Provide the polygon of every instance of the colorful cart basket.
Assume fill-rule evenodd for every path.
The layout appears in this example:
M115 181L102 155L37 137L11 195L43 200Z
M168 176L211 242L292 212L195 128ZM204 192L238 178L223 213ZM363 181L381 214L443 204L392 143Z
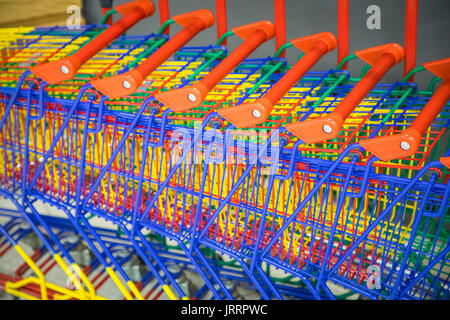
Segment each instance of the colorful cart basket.
M206 8L169 18L167 3L160 0L161 30L146 36L123 34L136 23L156 11L150 0L136 0L107 11L101 24L80 27L18 28L0 30L2 61L0 67L0 194L9 205L0 209L0 262L9 260L13 270L0 273L0 289L14 296L32 299L449 299L450 254L449 193L450 58L426 63L416 69L410 60L416 46L392 43L361 50L349 55L345 14L348 10L348 1L339 1L339 42L329 31L297 38L285 45L283 1L275 1L276 23L260 21L226 31L225 1L218 1L216 16ZM214 24L217 17L218 43L197 47L189 46L189 40ZM310 71L318 59L338 47L339 64L326 71ZM261 44L276 36L278 49L272 57L248 58ZM388 70L405 59L405 77L392 84L379 81ZM412 80L414 74L425 70L436 75L426 90L420 90ZM367 63L359 77L353 77L345 68L357 58ZM283 56L290 46L300 50L299 60L291 67ZM243 42L231 53L224 45L228 36L238 36ZM182 29L170 38L166 29L174 22ZM113 24L108 20L117 12L123 17ZM409 32L416 32L415 22L407 21ZM413 1L408 1L407 10L418 11Z

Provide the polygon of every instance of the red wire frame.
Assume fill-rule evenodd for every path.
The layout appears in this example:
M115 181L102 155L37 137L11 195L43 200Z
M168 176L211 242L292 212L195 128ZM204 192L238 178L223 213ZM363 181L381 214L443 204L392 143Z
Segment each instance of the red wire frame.
M276 37L276 50L277 50L283 45L286 43L286 26L285 5L285 1L283 0L274 0L275 25ZM283 50L279 56L284 58L285 54L285 50Z
M226 4L226 0L216 0L215 3L216 12L217 24L217 39L219 40L222 35L227 32L227 19ZM222 42L221 44L226 46L227 44L227 39L225 38Z
M158 0L159 11L160 19L160 26L162 26L165 21L169 20L170 17L168 0ZM171 34L170 33L170 27L168 26L164 29L163 33L167 35Z

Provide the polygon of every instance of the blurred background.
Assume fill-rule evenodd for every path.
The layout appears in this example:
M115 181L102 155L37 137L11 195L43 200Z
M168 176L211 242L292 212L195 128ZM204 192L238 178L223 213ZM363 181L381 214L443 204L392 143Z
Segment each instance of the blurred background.
M397 42L404 45L405 17L406 0L350 0L350 20L349 24L350 34L350 53L362 49L391 42ZM417 45L417 65L425 62L450 57L450 0L419 0L418 32ZM287 41L293 39L319 32L328 31L337 35L337 0L285 0L286 12L286 23ZM226 0L227 6L228 29L260 20L269 20L274 21L274 0ZM169 0L171 16L203 8L207 8L215 13L215 0ZM87 23L98 23L101 18L100 0L83 0L83 14ZM129 34L144 34L156 31L159 26L159 15L155 15L139 23L131 30ZM366 25L366 20L370 15L366 11L369 5L378 5L381 10L381 30L369 30ZM199 34L189 45L203 45L213 43L217 40L217 30L215 25ZM335 66L337 58L337 49L325 56L314 66L313 70L326 70ZM253 57L263 57L271 55L275 52L275 39L264 44L253 53ZM399 64L388 72L383 81L395 81L401 79L403 74L403 65ZM289 48L286 52L286 56L290 64L295 63L300 52L294 48ZM425 71L415 79L423 88L433 76ZM349 70L354 74L358 74L364 64L354 59L349 65ZM236 37L231 37L228 42L228 47L233 51L242 41ZM178 31L179 27L171 26L171 35ZM128 2L125 0L114 0L114 5ZM158 7L158 1L154 0L154 5Z
M405 0L350 0L350 52L390 42L404 43L405 19ZM65 9L70 5L79 5L82 9L82 23L94 24L100 22L102 15L100 0L0 0L0 27L15 26L29 26L60 25L64 24L68 16ZM450 57L450 22L450 0L419 0L418 32L417 43L417 65L429 61ZM289 40L319 32L328 31L337 35L337 0L286 0L287 40ZM228 29L245 24L266 19L274 21L274 0L227 0ZM169 0L170 12L172 16L206 7L215 13L215 0ZM130 30L129 34L147 34L157 31L160 24L158 11L153 16L140 22ZM188 45L204 45L214 43L217 39L216 25L198 34ZM365 12L370 5L378 5L381 11L381 29L368 30L366 20L370 15ZM336 65L337 49L322 58L312 70L326 70ZM252 57L263 57L271 55L275 52L275 40L271 40L261 46L253 53ZM401 79L404 65L400 64L390 70L383 80L391 82ZM416 77L416 81L422 89L433 75L425 72ZM289 48L285 54L290 64L294 63L300 52L294 48ZM358 75L363 63L354 59L348 66L353 75ZM228 42L229 49L233 50L242 42L238 37L231 37ZM171 36L181 29L172 24L170 31ZM113 5L122 4L130 0L114 0ZM113 21L119 19L121 15L114 15ZM158 10L158 0L153 1Z
M85 1L85 5L82 0L0 0L0 28L24 26L44 26L65 25L68 15L66 11L69 6L74 5L82 7L84 5L88 8L88 1L90 5L94 5L97 0ZM85 23L84 19L81 19L81 23Z

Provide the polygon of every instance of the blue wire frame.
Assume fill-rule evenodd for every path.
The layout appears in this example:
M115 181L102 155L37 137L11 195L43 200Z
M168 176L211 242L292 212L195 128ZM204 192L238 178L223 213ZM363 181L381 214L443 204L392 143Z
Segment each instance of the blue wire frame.
M134 258L139 256L134 244L126 237L113 230L104 228L94 227L94 231L101 239L103 244L107 246L110 251L114 253L114 259L116 259L118 264L122 266ZM0 215L5 221L0 227L2 234L5 239L0 238L2 241L0 248L4 249L3 247L8 241L6 237L11 238L11 243L16 243L33 232L26 221L21 217L21 213L15 210L7 209L0 209ZM184 270L197 271L183 253L176 249L168 249L163 242L151 239L151 234L146 236L146 242L156 253L159 260L166 266L176 265L180 266L179 272L170 274L176 279L180 277ZM78 236L77 229L71 224L69 220L61 217L43 216L43 220L54 230L58 238L65 246L68 252L71 252L82 244L82 240ZM207 258L208 263L211 265L215 273L219 274L225 281L232 282L233 286L239 285L252 289L252 285L239 268L232 266L226 266L220 265L219 261L215 259ZM278 283L277 286L285 298L296 299L311 299L313 298L305 288L295 287L291 284ZM155 292L162 290L158 282L152 284L155 277L147 267L142 273L142 278L138 283L142 291ZM104 269L101 261L94 256L88 265L84 266L88 273L88 277L95 275L97 270L104 273ZM205 285L197 291L193 297L197 299L207 298L206 293L207 285ZM44 245L36 250L42 258L47 251ZM40 224L34 217L30 217L33 224ZM144 251L147 256L151 255L148 251ZM158 267L157 272L163 272ZM75 235L76 241L71 240Z
M247 268L248 277L255 283L267 283L265 288L259 288L267 298L281 295L267 279L261 282L254 272L261 273L261 263L266 262L303 279L315 297L319 297L328 279L371 297L441 298L447 294L441 275L446 276L447 248L438 242L439 235L446 232L443 222L438 223L435 238L425 240L425 234L437 226L427 220L444 219L448 201L448 186L436 183L438 163L432 163L418 174L415 180L376 174L370 168L342 162L346 157L357 158L351 151L357 150L359 145L353 145L335 161L314 159L285 148L280 156L280 167L278 173L268 179L261 173L264 163L235 166L230 176L228 194L224 193L223 181L216 177L226 176L226 167L219 164L203 168L188 163L168 164L173 172L165 181L176 181L175 185L160 180L154 181L126 168L121 164L118 170L111 167L97 167L75 156L62 157L54 152L48 154L50 176L59 176L59 191L63 188L63 171L73 176L65 181L68 190L70 181L78 181L77 192L53 192L46 187L45 176L10 177L5 189L18 191L22 182L35 180L42 183L24 188L26 197L34 197L53 203L78 208L77 216L89 212L108 219L118 224L130 224L135 216L133 231L147 227L180 242L191 241L194 249L187 250L191 256L199 245L205 245L239 259L251 259L251 269ZM98 189L87 189L96 181L87 175L87 165L92 171L107 168L108 182L98 180L100 185L111 191L111 178L141 184L129 197L127 192L113 198L114 207L107 211L91 199L81 197L88 192L99 195ZM22 163L24 157L37 164L45 154L13 142L21 139L16 130L8 130L3 133L9 135L8 144L4 144L5 172L8 164ZM86 128L90 118L78 115L67 119L66 129L60 135L64 145L85 154L89 130L84 130L83 139L70 133L75 128ZM150 155L146 165L163 172L163 160L155 161L158 150L162 145L161 132L151 130L151 118L146 129L132 130L128 139L132 141L145 134ZM287 259L282 249L282 235L290 231L292 239L297 226L310 229L310 246L302 244L301 249L305 251L319 251L316 258L311 254L305 255L291 239L287 247L289 253L295 245L299 251ZM376 262L380 265L382 272L382 289L378 292L365 288L363 270L367 269L366 265ZM368 224L356 232L348 229L348 223L340 224L335 216L333 226L325 222L331 203L336 203L335 215L358 221L366 220ZM156 214L150 215L152 210L165 214L178 211L190 216L196 227L172 222L168 225L158 220ZM426 257L436 264L440 276L431 276L430 270L420 270L418 265L406 264L410 256ZM335 247L328 239L340 238L349 237L356 248L344 252L344 246ZM222 210L237 223L243 225L239 228L227 221L220 237L218 223ZM214 181L221 192L218 197L205 190L206 181ZM143 206L136 211L136 203L128 208L123 204L134 199L136 194L141 194ZM116 147L118 160L125 163L126 155L135 153L123 147ZM409 242L400 241L401 229L411 221ZM129 131L121 120L114 124L115 130ZM413 285L409 290L398 275L407 276ZM167 200L170 192L174 199L182 198L180 207ZM283 185L290 186L288 195L284 200L281 194ZM196 189L196 171L202 174L200 189ZM375 247L380 256L370 256L368 247ZM336 273L336 260L347 266ZM426 172L434 173L432 179L420 180ZM283 219L283 224L276 226L265 222ZM377 229L378 237L370 237L370 228ZM250 232L258 238L245 239L242 235ZM232 240L224 237L228 230L234 231ZM163 202L162 210L148 204ZM434 242L431 252L424 249L430 241ZM296 201L295 212L288 208L291 201ZM408 205L417 205L418 210L408 212ZM265 196L260 193L263 184L268 184ZM360 200L357 211L349 203ZM20 108L15 108L11 115L18 118ZM422 275L423 281L411 276L414 272ZM142 189L153 190L153 196L143 193ZM25 141L30 141L29 131L25 131ZM393 208L395 212L395 224L391 224ZM285 208L283 212L273 211L275 207ZM360 263L345 263L347 258ZM86 173L82 179L78 178L80 171ZM104 130L110 123L104 123L100 128ZM195 204L207 202L206 208ZM247 155L252 148L250 144L245 151ZM46 109L55 118L57 113ZM255 199L264 206L255 206ZM411 247L416 242L421 242L418 247ZM27 101L32 99L29 89ZM307 185L309 189L308 194L303 191ZM311 278L317 283L313 289ZM240 200L232 199L237 193ZM295 192L306 197L294 196ZM277 203L271 209L269 203ZM425 230L417 230L425 224ZM297 190L291 186L300 185ZM30 104L25 108L30 111ZM67 169L60 164L67 164ZM117 204L123 202L122 208Z
M74 101L52 97L44 92L44 84L36 90L31 83L27 89L21 89L29 74L25 71L15 88L1 88L5 108L1 118L0 127L4 143L0 151L4 159L0 188L3 194L16 199L23 216L33 215L50 235L47 249L55 252L53 242L69 258L68 252L33 207L33 200L40 199L64 210L85 241L98 242L105 254L94 252L104 266L113 265L124 278L129 279L110 250L89 223L87 215L95 215L113 222L121 228L149 266L148 251L155 260L156 254L143 239L142 230L149 229L176 241L186 254L216 298L230 298L231 294L199 248L205 246L236 259L247 278L265 299L282 297L282 290L276 286L263 269L263 264L269 264L301 279L313 298L334 298L326 282L330 280L370 298L448 299L449 249L447 225L449 185L439 182L442 163L430 162L414 173L410 178L379 173L374 169L379 161L372 157L362 164L362 149L356 141L346 140L343 150L332 159L303 155L301 140L283 147L277 155L276 174L267 175L267 164L255 157L272 145L274 134L266 142L252 143L247 141L241 149L225 148L225 155L241 155L245 162L230 166L218 162L194 164L189 161L197 150L205 150L206 156L213 159L225 141L206 139L218 115L215 111L203 114L200 130L187 127L170 118L171 110L154 108L155 100L151 97L145 99L134 114L105 108L106 96L96 100L86 94L91 88L89 84L84 84ZM384 89L384 93L376 99L371 111L360 111L377 119L386 113L376 111L395 104L398 98L390 96L393 90L406 84L379 84L374 90ZM392 126L402 126L411 121L410 111L414 112L428 97L414 96L408 98L393 118ZM324 80L335 71L309 73L293 88L310 88L303 98L309 96L315 89L326 91ZM237 103L255 99L281 77L281 73L269 76L262 91L244 93ZM370 265L380 268L380 289L368 289L366 283ZM325 112L331 112L333 104L347 94L353 86L345 85L335 88L332 101L325 101ZM243 70L257 74L271 59L245 60ZM449 124L445 109L434 126L446 129ZM375 136L389 124L375 121L369 134ZM306 110L296 116L302 119L315 114L314 104L306 104ZM183 292L168 273L165 278L159 277L160 284L170 282L181 296ZM182 139L174 139L172 134L181 128L188 134ZM173 160L174 150L184 146L181 156ZM43 149L38 149L37 136L43 137ZM20 117L25 117L25 133L20 125ZM112 133L110 142L102 138L106 133ZM99 156L89 150L100 150ZM135 243L136 235L143 243ZM376 97L377 93L369 96L367 100ZM233 128L229 124L222 131Z

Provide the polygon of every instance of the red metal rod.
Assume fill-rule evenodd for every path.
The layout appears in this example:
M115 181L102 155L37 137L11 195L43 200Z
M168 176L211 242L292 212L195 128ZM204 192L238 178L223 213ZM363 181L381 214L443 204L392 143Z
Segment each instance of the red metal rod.
M391 67L395 65L396 59L392 54L388 53L382 55L365 76L355 85L353 90L345 97L339 105L332 113L337 114L344 120L348 117L372 88L378 83L381 78Z
M160 26L162 26L165 21L169 20L170 17L168 0L158 0L159 13L160 19ZM170 31L170 27L168 26L164 29L163 33L167 35L169 35Z
M80 61L82 65L93 56L97 53L104 48L125 31L135 24L140 20L145 17L145 12L142 8L137 6L136 8L132 10L129 14L121 18L118 22L111 26L96 37L92 41L88 43L79 50L74 54Z
M405 29L405 41L404 45L405 49L404 74L405 77L411 70L415 68L416 62L417 33L418 9L418 0L406 0L406 6ZM414 76L410 77L410 81L414 81Z
M437 117L446 104L450 97L450 79L446 79L441 85L432 96L428 102L416 118L411 124L409 128L415 130L422 136Z
M110 8L102 8L102 16L103 16L110 10L112 9ZM112 23L112 15L110 15L106 21L106 24L111 25Z
M154 10L154 6L152 2L148 0L136 0L115 7L116 11L122 14L122 18L110 26L76 52L62 59L30 67L30 71L49 84L56 84L62 81L70 79L74 76L82 65L108 45L118 37L141 20L153 14Z
M426 131L433 122L443 108L450 97L450 79L447 79L433 95L425 106L409 127L399 134L378 137L366 140L360 140L359 142L362 147L383 161L387 161L409 157L415 154L419 148L422 138ZM444 157L443 164L447 163Z
M347 56L349 55L349 0L338 0L338 64ZM347 69L347 64L346 62L342 68L343 69Z
M200 106L209 92L224 78L242 61L256 49L261 44L274 36L274 25L269 21L262 21L231 29L232 32L244 39L243 43L222 61L204 77L196 83L185 87L156 94L155 97L161 102L176 112L182 112Z
M179 49L191 39L198 33L205 28L205 24L203 20L199 18L197 18L189 25L185 27L173 37L158 50L148 59L143 62L135 69L142 74L144 79L159 66L165 61L175 52Z
M277 50L283 45L286 43L286 26L285 5L285 1L283 0L274 0L275 25L276 35L276 50ZM285 55L285 50L284 50L280 53L279 57L284 57Z
M396 64L403 60L404 56L404 49L399 45L395 43L391 43L354 52L357 56L372 66L365 76L361 79L332 112L323 117L319 117L309 120L296 123L291 123L286 125L286 129L293 133L303 141L309 144L322 142L333 139L338 136L345 121L364 98L380 80L388 70Z
M222 35L227 32L227 19L226 4L226 0L216 0L215 3L216 10L217 30L217 39L219 40ZM227 39L226 38L220 43L226 46L227 44Z
M266 121L273 108L278 102L307 71L324 55L336 47L336 38L330 32L325 32L291 40L291 44L305 52L301 59L296 62L288 72L261 97L250 103L246 103L226 108L220 109L218 112L221 116L239 128L251 127Z
M206 87L208 91L209 91L229 73L246 57L265 41L267 40L267 36L265 32L261 30L257 30L250 36L224 60L226 63L221 63L205 76L201 81Z
M212 26L214 23L215 18L213 13L206 9L202 9L187 13L172 17L172 19L184 28L174 36L154 53L134 69L127 72L110 77L97 80L91 82L95 88L110 98L115 98L120 97L134 93L139 87L146 77L164 62L172 55L201 31Z
M306 52L300 60L267 92L264 96L264 98L268 99L273 107L305 73L324 55L329 51L328 47L326 43L322 41L318 41L310 50Z

